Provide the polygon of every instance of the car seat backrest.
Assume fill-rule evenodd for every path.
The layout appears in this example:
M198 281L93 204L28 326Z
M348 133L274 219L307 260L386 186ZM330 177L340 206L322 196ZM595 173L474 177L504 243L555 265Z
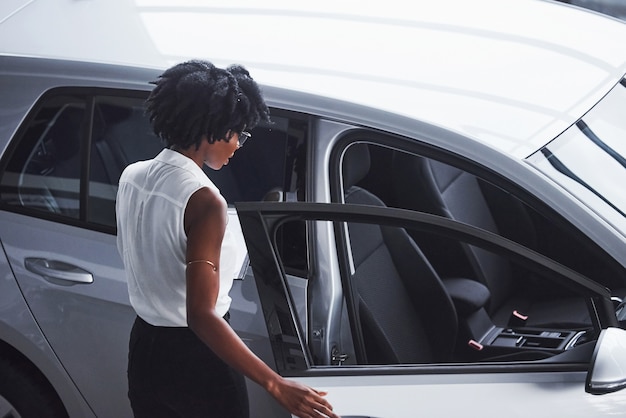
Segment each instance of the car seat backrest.
M355 270L351 279L352 295L356 305L369 363L385 364L398 363L421 363L449 361L452 354L457 332L456 312L436 273L404 229L392 227L383 227L374 224L348 223L348 229ZM367 190L356 185L367 173L369 166L369 152L366 144L356 144L347 150L343 160L343 175L346 203L383 206L383 202Z
M484 194L484 188L488 186L473 175L450 165L407 153L397 152L393 159L393 165L395 196L400 207L432 213L475 226L494 233L501 233ZM462 253L467 259L467 264L472 270L469 275L488 286L491 295L489 310L494 311L514 292L515 280L510 263L506 259L477 247L461 243Z

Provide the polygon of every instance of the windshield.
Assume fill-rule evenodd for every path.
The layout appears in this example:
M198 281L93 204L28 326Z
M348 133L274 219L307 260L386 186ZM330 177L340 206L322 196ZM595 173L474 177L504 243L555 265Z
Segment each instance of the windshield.
M554 140L528 158L530 163L562 186L626 236L626 81L622 80L610 93L575 124Z

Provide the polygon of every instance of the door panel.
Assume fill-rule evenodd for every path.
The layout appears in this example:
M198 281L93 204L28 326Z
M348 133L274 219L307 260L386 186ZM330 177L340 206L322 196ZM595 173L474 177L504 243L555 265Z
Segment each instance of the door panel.
M484 351L498 355L433 362L397 364L368 364L368 359L352 352L344 350L345 334L352 334L355 346L363 343L355 329L361 325L358 314L353 314L349 321L329 315L327 328L309 330L300 324L298 300L290 294L277 237L281 228L289 222L309 222L311 226L333 220L337 237L342 235L344 222L381 225L401 229L411 227L469 243L509 257L547 280L552 280L585 298L595 310L594 323L601 328L614 325L615 316L611 309L608 290L579 274L523 246L475 227L431 215L389 208L363 205L298 203L242 203L237 205L242 228L248 247L279 372L310 386L329 392L328 398L338 415L357 417L402 417L429 416L440 417L473 416L495 417L558 416L586 417L621 413L626 397L625 390L600 397L585 393L585 381L594 345L595 327L588 330L588 340L563 348L515 345L502 351L492 339ZM325 272L323 268L311 267L308 278L336 298L345 298L345 283L334 282L324 274L316 274L313 270ZM319 348L325 338L338 349L335 359L347 354L348 362L325 358ZM343 248L346 242L339 240L336 244L340 260L349 258ZM343 275L354 273L349 262L340 261ZM312 292L307 303L316 303L317 294ZM327 331L338 327L342 334L332 334ZM396 316L395 321L407 321L405 316ZM372 264L372 269L377 270L381 265ZM379 292L385 292L386 288L380 285ZM499 328L491 326L490 333ZM509 330L498 330L506 335Z
M422 416L447 418L454 417L471 417L478 416L488 418L515 417L540 417L551 418L556 416L585 418L603 416L621 416L626 400L626 392L622 391L597 397L584 392L585 372L542 373L493 373L487 374L405 375L406 371L398 371L403 374L382 376L370 375L365 370L363 374L347 376L331 376L295 379L301 382L328 392L328 399L340 416L353 416L411 418Z
M54 351L98 417L120 417L131 415L127 395L126 367L127 363L127 343L135 314L129 303L125 277L122 264L116 248L115 236L56 223L49 221L5 212L0 222L0 231L8 257L20 287L34 316ZM27 267L25 261L30 259L47 260L85 270L81 277L90 274L93 279L93 283L74 283L70 281L51 280Z
M99 417L121 417L132 416L128 400L126 371L130 330L136 315L129 302L126 280L122 262L117 250L116 236L44 220L6 212L0 219L0 232L8 258L23 294L46 339L80 391ZM258 304L252 275L244 279L245 250L235 211L229 210L229 230L238 246L235 272L237 280L233 290L232 323L246 343L268 362L264 329L258 329ZM260 413L277 407L257 385L250 385L251 398L266 406ZM61 266L60 272L49 272L42 260L50 261L51 267ZM90 276L92 282L79 283L72 280L76 277L80 280ZM60 275L67 280L51 277Z

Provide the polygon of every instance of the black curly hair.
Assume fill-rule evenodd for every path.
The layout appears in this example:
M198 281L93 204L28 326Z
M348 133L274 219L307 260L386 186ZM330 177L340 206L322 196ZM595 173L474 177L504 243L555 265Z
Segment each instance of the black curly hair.
M243 66L233 65L224 70L207 61L193 60L178 64L168 69L152 84L156 85L146 102L146 110L156 135L163 139L168 147L179 147L184 149L194 145L198 148L204 136L212 143L219 139L229 141L233 134L253 128L260 122L270 122L269 111L257 84Z

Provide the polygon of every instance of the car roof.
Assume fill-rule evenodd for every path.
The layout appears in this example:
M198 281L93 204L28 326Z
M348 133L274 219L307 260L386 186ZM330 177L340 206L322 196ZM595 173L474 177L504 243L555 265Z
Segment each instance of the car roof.
M518 158L525 157L565 130L604 96L626 74L626 50L621 46L626 38L626 24L559 3L537 0L439 0L435 2L324 0L301 2L282 0L221 3L198 0L96 0L77 2L36 2L25 0L13 0L0 4L0 53L135 65L162 68L190 58L208 59L218 65L242 63L261 84L305 92L379 109L437 125L469 136Z

